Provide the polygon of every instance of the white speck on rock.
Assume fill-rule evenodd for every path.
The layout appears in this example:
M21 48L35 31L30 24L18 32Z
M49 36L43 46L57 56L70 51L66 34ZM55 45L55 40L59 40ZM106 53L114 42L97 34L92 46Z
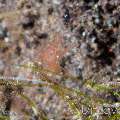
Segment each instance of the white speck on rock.
M52 0L53 4L59 5L61 2L61 0Z
M5 42L9 42L11 40L7 37L5 37Z

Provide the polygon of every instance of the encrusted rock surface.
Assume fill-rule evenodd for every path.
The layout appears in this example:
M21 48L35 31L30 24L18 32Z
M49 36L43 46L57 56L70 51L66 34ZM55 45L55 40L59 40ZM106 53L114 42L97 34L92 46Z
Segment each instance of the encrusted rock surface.
M18 0L0 0L0 76L10 76L17 77L23 79L37 79L39 76L31 72L24 69L17 69L17 65L27 64L29 62L37 62L41 66L53 72L58 73L62 75L69 75L75 77L79 79L79 81L67 81L61 78L53 77L56 82L60 83L72 88L76 88L84 90L84 85L82 88L81 85L86 79L89 79L99 83L114 81L120 76L120 31L120 0ZM73 120L71 113L66 106L67 106L51 89L47 87L43 88L38 91L29 88L28 87L25 91L32 99L36 101L38 106L42 108L46 113L49 119L50 120ZM21 100L17 97L13 99L13 103L11 106L11 111L16 112L19 117L22 113L19 112L27 105L24 105L19 108L15 107L16 101L21 105ZM39 97L35 97L40 94L44 94ZM18 116L15 120L19 120Z

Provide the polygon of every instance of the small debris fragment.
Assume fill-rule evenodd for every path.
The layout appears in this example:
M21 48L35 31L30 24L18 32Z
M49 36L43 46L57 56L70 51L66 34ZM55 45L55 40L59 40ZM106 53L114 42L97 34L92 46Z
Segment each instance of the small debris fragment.
M52 14L54 10L51 6L49 9L48 7L48 15L52 15Z
M23 17L22 23L22 27L25 29L29 29L34 27L35 21L32 17L25 17L24 19Z
M66 9L64 14L63 17L65 24L67 24L70 20L70 16L69 9Z
M16 49L15 53L19 56L21 55L21 50L20 46L17 46Z
M0 25L0 39L3 40L8 37L8 32L7 28L3 27L1 23Z
M48 34L46 33L39 33L37 36L39 37L37 38L44 39L48 38Z

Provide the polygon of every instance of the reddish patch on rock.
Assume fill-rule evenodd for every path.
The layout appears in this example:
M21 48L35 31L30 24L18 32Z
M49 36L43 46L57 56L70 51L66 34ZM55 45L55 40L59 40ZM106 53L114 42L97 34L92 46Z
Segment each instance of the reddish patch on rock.
M59 62L61 58L66 52L66 50L63 46L63 39L58 35L57 35L54 40L49 42L44 46L40 49L39 50L39 55L38 53L39 61L40 62L41 62L43 66L44 67L52 71L56 72L60 72L60 67Z

